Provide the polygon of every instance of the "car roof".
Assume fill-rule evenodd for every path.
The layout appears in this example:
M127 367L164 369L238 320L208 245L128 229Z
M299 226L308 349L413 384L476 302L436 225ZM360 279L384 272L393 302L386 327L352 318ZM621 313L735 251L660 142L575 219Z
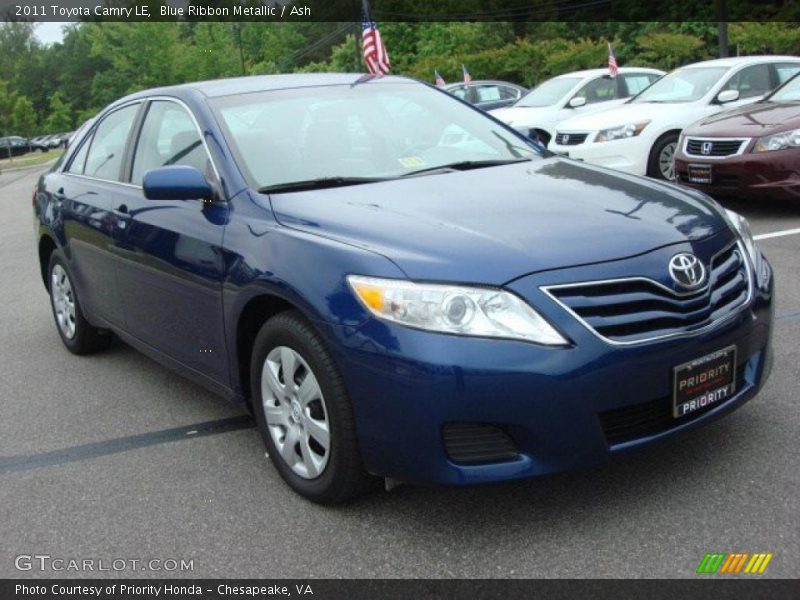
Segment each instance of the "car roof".
M608 68L598 68L594 69L589 69L570 72L553 77L553 79L564 77L590 77L609 73L608 72ZM665 72L658 69L643 67L628 66L626 67L619 67L618 72L622 74L634 72L642 72L649 73L662 74Z
M730 57L714 59L690 64L680 68L711 67L715 66L722 67L734 67L752 64L779 62L795 62L800 63L800 57L795 56L777 55L755 55L751 56Z
M177 95L189 91L194 91L210 98L232 95L284 89L354 84L360 80L367 80L370 76L364 73L304 73L302 74L282 74L249 76L203 81L150 89L135 93L121 99L113 104L144 97L162 95ZM389 75L380 77L380 81L413 83L418 83L410 78Z
M518 88L525 89L524 86L514 83L506 81L500 80L473 80L466 84L463 82L455 82L445 85L443 89L449 89L465 85L497 84L510 86Z

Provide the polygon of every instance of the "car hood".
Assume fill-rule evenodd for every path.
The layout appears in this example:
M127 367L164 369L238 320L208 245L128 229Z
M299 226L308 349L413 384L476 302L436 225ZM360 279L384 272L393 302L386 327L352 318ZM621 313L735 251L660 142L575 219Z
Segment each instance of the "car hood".
M467 171L441 173L370 184L322 190L271 195L271 203L277 219L283 225L362 247L388 257L412 279L467 282L499 285L529 273L634 256L662 246L701 238L727 227L711 201L672 186L556 157L531 162Z
M574 117L561 123L558 127L558 131L573 132L599 131L600 130L648 120L655 123L672 122L682 120L688 122L697 118L697 114L693 109L696 103L680 103L668 104L638 102L636 103L625 103L614 108L591 114Z
M761 102L722 112L700 120L694 123L684 131L689 135L724 137L758 137L792 129L800 128L800 101L794 102L781 103Z

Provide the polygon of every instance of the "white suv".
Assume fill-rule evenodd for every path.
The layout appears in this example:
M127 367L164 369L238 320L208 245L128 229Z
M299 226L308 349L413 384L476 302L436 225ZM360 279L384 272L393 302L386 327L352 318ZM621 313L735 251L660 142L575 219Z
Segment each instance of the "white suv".
M559 123L577 115L588 115L621 104L626 99L638 93L664 74L663 71L648 68L622 67L619 71L619 77L610 78L607 69L596 69L572 72L544 81L518 100L513 106L490 111L493 116L529 136L538 139L545 145L550 141Z
M712 60L689 65L673 71L622 105L596 114L571 118L558 125L556 138L547 146L551 151L587 162L628 172L669 180L673 180L673 158L681 131L692 122L723 110L755 102L800 69L800 58L788 56L752 56Z

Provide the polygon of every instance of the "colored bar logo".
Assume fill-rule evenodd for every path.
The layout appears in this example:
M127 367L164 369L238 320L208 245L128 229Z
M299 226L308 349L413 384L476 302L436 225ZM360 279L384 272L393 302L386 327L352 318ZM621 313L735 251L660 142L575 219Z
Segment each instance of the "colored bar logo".
M774 555L770 553L706 553L695 573L702 574L763 574Z

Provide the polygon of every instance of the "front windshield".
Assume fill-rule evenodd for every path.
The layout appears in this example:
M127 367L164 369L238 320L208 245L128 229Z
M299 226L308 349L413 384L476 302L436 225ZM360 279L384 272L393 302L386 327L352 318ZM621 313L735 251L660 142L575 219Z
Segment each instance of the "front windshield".
M455 163L528 160L541 156L534 146L477 111L464 105L445 93L413 82L372 81L353 85L337 85L277 90L216 98L211 102L247 181L256 189L327 178L394 178Z
M540 107L551 106L557 103L576 85L581 81L581 78L575 77L558 77L545 81L536 87L518 101L514 106L523 107Z
M800 101L800 75L798 75L788 81L784 86L780 88L770 96L767 98L771 102L793 102Z
M632 102L669 103L682 103L695 101L700 99L712 89L729 69L728 67L689 67L676 70L658 80L633 99Z

